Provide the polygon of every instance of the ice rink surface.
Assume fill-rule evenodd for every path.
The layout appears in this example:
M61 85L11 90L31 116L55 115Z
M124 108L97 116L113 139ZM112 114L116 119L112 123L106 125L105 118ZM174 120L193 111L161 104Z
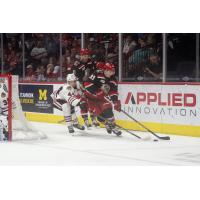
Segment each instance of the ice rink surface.
M0 143L0 165L200 165L200 138L177 136L171 136L171 141L160 141L156 142L152 141L155 137L148 141L142 141L137 139L125 132L119 137L107 134L106 130L102 128L84 131L77 131L77 135L73 136L66 134L67 130L65 125L38 123L33 123L36 128L43 131L47 135L47 139L27 141L17 141ZM148 133L138 132L133 132L143 136Z

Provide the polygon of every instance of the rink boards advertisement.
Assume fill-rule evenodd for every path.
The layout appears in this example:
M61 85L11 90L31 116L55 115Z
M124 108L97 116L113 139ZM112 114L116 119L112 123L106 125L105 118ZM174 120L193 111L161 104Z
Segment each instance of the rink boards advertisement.
M181 135L200 136L200 85L196 84L180 84L176 83L170 84L138 84L131 84L123 83L119 85L119 91L120 97L122 104L122 109L135 118L139 121L143 123L154 131L158 132L176 134ZM130 121L125 115L121 114L117 114L117 116L122 125L134 130L143 130L136 124Z
M135 117L140 121L147 122L157 122L171 124L176 124L191 125L200 126L200 85L149 85L145 84L141 85L136 84L132 85L124 84L120 84L119 87L120 98L122 102L123 108L126 112ZM120 119L128 119L121 115Z
M154 131L181 135L185 135L200 136L200 85L190 84L164 84L160 83L156 84L124 83L119 83L119 97L122 103L122 109L135 118ZM46 90L47 99L43 99L42 107L33 105L31 107L22 103L23 109L26 113L26 115L30 120L37 121L43 121L53 123L57 123L63 120L63 116L62 112L52 107L52 100L50 96L52 92L58 89L62 84L53 83L43 84L24 84L20 84L20 93L26 89L27 93L30 93L26 86L30 87L32 92L35 94L34 98L39 99L39 88L43 91ZM123 113L115 112L116 119L119 124L126 128L136 130L145 130L126 117ZM76 110L78 116L80 114L78 109Z
M19 87L19 96L23 111L27 112L46 113L53 114L53 109L52 98L49 96L52 94L53 90L53 85L42 85L20 84Z

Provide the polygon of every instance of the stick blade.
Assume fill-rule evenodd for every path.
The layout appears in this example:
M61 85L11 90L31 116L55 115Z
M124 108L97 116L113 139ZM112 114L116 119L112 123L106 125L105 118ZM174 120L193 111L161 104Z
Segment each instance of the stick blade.
M164 140L170 140L170 137L169 136L165 136L163 137L159 137L159 139Z

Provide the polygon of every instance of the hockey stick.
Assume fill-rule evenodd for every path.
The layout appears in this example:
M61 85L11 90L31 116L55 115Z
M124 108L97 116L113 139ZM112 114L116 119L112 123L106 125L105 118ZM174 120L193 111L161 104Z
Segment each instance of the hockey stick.
M60 124L65 122L65 119L59 121L56 123L59 123Z
M156 137L161 140L170 140L170 137L168 136L160 136L155 133L148 128L140 122L133 117L128 114L128 113L123 110L120 111L122 112L127 116L138 124L149 132Z
M149 138L142 138L139 136L124 128L117 124L115 124L117 127L132 135L133 136L134 136L139 139L144 140L149 140ZM97 117L104 121L108 121L106 119L100 116ZM56 123L61 123L65 122L65 119L61 120Z
M116 126L121 129L135 137L142 140L148 140L151 138L143 138L135 134L130 131L115 123ZM99 118L104 121L106 122L110 122L108 120L101 116L96 117Z
M139 139L144 140L148 140L151 138L147 137L149 138L142 138L139 136L124 128L117 124L115 124L117 127L132 135L133 136L134 136ZM101 116L96 116L98 120L98 118L99 118L104 121L107 122L109 121ZM108 102L112 103L106 96L105 98Z
M144 140L148 140L151 138L147 137L143 138L133 133L127 129L126 129L121 126L117 124L115 124L117 127L132 135L133 136L134 136L139 139Z

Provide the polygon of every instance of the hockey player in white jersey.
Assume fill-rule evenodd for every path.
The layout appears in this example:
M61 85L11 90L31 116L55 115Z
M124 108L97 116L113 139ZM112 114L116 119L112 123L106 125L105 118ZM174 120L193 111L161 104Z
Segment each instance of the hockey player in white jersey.
M85 102L84 101L80 101L82 100L81 96L82 92L80 88L79 83L77 80L76 76L73 74L68 74L66 80L67 78L67 83L65 84L57 90L53 92L54 93L50 96L52 97L54 106L58 109L63 111L63 113L68 129L69 133L73 134L75 131L74 132L74 127L78 129L83 130L85 129L85 127L79 124L75 111L75 107L80 106L78 107L82 108L85 106Z

